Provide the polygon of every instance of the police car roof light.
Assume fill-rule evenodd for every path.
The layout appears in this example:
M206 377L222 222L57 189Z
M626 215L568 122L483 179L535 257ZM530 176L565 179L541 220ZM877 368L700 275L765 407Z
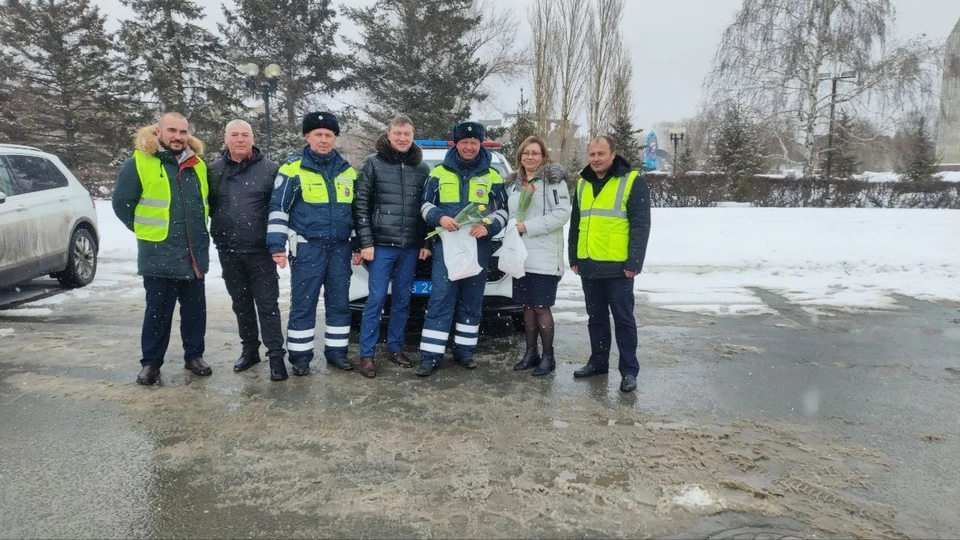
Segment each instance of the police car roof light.
M454 146L453 141L437 140L415 140L415 143L422 148L448 148ZM502 147L501 142L491 141L486 141L481 144L488 148L498 149Z

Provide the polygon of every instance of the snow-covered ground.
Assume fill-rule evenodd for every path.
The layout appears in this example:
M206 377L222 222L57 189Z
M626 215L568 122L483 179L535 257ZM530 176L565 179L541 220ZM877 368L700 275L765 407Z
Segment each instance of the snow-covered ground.
M960 210L766 208L719 207L715 208L656 208L644 271L636 280L637 301L666 309L721 315L757 314L772 311L751 288L771 290L815 314L826 308L861 309L896 308L895 294L925 299L960 300L960 254L955 236L960 230ZM90 287L68 293L68 297L98 294L121 282L136 282L136 239L114 216L109 201L96 201L102 238L101 262L96 281ZM586 321L579 278L568 271L562 281L555 313L559 321ZM212 252L209 286L214 294L223 289L216 253ZM289 270L280 273L283 290L289 291ZM128 294L142 295L139 287L129 287Z

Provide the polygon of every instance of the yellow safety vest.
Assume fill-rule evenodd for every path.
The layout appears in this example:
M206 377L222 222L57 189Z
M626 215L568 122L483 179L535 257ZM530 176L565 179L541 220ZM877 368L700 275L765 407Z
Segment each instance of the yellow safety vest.
M321 174L301 167L301 158L281 166L279 172L290 178L299 176L303 200L308 203L330 203L325 179ZM354 183L357 177L357 172L350 167L334 178L334 184L336 196L336 202L340 203L351 204L354 198Z
M137 239L154 242L162 242L167 238L169 227L171 196L170 180L167 176L162 162L160 158L135 150L134 154L137 171L142 188L142 194L134 212L134 231ZM198 162L193 167L199 180L204 210L204 224L205 228L209 213L207 171L205 163L198 157Z
M627 200L638 172L633 170L625 177L611 177L595 198L591 184L581 177L577 182L577 197L580 213L577 255L578 259L588 259L607 262L622 262L627 261L630 225L627 215Z
M503 179L495 169L490 168L485 175L470 177L469 182L469 192L468 203L488 204L490 192L494 185L503 184ZM460 203L460 184L459 175L443 166L436 166L430 175L438 179L439 187L440 203Z

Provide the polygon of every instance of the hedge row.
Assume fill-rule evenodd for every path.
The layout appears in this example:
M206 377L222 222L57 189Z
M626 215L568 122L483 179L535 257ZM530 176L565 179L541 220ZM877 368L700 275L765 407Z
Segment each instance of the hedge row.
M828 207L960 209L960 183L939 181L923 182L871 182L835 179L831 180L805 178L783 179L758 176L750 179L740 188L741 202L748 202L761 207ZM650 188L652 205L656 207L710 207L720 202L733 200L731 194L733 190L725 175L717 173L698 173L676 176L660 173L646 173L644 176Z

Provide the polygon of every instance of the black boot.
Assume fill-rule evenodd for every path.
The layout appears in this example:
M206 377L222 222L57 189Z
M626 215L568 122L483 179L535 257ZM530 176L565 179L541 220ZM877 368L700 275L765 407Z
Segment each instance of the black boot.
M532 376L541 376L546 375L554 371L556 367L556 362L552 351L548 352L545 351L538 366L532 371Z
M513 368L516 371L526 370L538 364L541 360L537 347L535 346L531 348L527 348L522 358Z
M258 363L262 361L257 350L244 350L233 367L234 372L241 372L246 370Z
M273 381L282 381L288 379L288 374L283 357L269 357L270 379Z

